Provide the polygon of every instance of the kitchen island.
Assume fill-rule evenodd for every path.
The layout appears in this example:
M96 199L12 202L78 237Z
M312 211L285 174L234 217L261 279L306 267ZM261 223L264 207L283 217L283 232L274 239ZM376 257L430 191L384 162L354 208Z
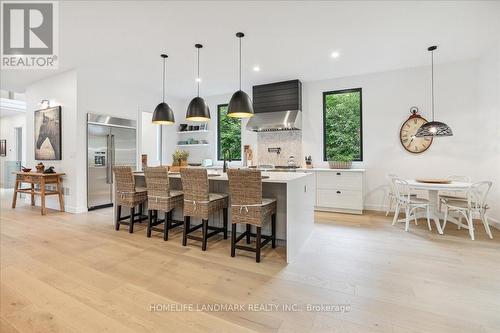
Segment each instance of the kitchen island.
M314 210L316 191L316 181L313 174L300 172L262 172L263 180L263 197L272 198L277 199L276 230L278 245L282 245L286 247L286 257L287 263L293 262L301 248L313 230L314 222ZM226 174L220 173L209 172L210 192L228 193L228 179ZM170 176L172 189L181 189L181 185L180 174L173 172ZM209 225L222 226L222 216L216 213L210 220ZM145 187L144 173L137 172L135 175L136 186L140 186ZM270 234L270 222L263 226L263 234ZM174 219L182 219L181 211L174 213ZM192 223L202 223L192 218ZM229 221L231 221L230 210L229 211ZM228 256L229 254L229 239L228 241ZM114 205L115 209L116 215L116 205Z

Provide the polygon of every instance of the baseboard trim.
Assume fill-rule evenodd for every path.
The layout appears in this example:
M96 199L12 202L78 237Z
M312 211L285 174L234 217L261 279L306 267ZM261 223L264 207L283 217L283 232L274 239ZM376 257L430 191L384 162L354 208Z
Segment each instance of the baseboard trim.
M323 207L316 207L315 205L314 209L315 211L332 212L341 213L352 214L361 215L363 214L363 210L351 209L333 208Z

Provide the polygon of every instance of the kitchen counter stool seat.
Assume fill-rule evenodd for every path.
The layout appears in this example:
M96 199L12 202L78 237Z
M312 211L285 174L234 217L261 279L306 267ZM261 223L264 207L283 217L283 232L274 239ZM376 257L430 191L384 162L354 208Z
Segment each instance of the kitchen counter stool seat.
M232 222L231 243L231 257L235 256L236 249L250 251L256 253L256 262L260 262L261 252L262 247L271 242L272 248L276 248L276 220L277 202L275 199L262 197L262 181L261 172L257 170L228 169L228 174L229 184L231 199L231 218ZM263 224L270 220L271 222L271 235L262 235L261 231ZM251 237L255 237L256 243L255 248L238 244L239 241L246 237L246 243L250 244ZM246 231L236 237L236 227L238 223L246 225ZM256 226L256 232L252 234L251 230L252 226Z
M121 224L128 225L130 233L133 233L134 224L139 223L147 219L147 217L143 215L143 206L147 199L147 191L143 188L136 188L133 175L132 168L128 166L115 166L113 169L115 179L117 212L115 223L115 229L119 230ZM130 210L130 215L121 217L121 212L122 206L128 207ZM135 208L139 205L139 211L135 214Z
M183 225L183 221L177 221L173 220L173 210L177 208L182 208L184 199L182 191L176 190L170 190L170 186L168 172L168 166L161 166L157 167L148 167L144 168L145 181L146 183L148 194L148 216L147 237L151 237L151 232L154 231L162 232L164 241L168 241L168 234L171 229ZM158 212L164 212L164 219L158 219ZM161 229L157 227L158 225L163 223L163 228Z
M224 239L227 239L228 209L228 195L223 193L209 193L209 184L207 170L202 168L186 168L181 170L181 179L184 195L184 229L182 245L186 247L188 239L202 241L202 250L206 252L208 239L220 233L223 234ZM223 212L223 227L209 226L209 216L221 211ZM191 228L191 217L200 218L203 222L200 224ZM200 237L191 234L195 231L202 227L202 236Z

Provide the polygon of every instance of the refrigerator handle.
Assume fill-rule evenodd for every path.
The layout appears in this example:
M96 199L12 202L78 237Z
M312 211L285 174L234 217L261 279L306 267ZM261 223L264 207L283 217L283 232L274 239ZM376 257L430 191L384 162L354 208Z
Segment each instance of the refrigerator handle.
M111 176L110 178L111 182L109 183L113 183L112 173L112 167L116 166L115 165L115 137L112 133L111 138L111 173L110 171Z
M107 184L111 184L110 177L111 172L110 155L110 134L106 135L106 177L106 182Z

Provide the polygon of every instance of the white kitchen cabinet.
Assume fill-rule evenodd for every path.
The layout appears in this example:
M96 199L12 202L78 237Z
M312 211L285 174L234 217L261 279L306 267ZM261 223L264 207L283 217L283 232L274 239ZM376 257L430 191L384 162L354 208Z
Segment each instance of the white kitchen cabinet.
M316 198L316 204L315 209L319 211L327 211L347 213L358 214L362 214L363 210L363 195L364 173L364 169L312 169L316 174L317 187Z

